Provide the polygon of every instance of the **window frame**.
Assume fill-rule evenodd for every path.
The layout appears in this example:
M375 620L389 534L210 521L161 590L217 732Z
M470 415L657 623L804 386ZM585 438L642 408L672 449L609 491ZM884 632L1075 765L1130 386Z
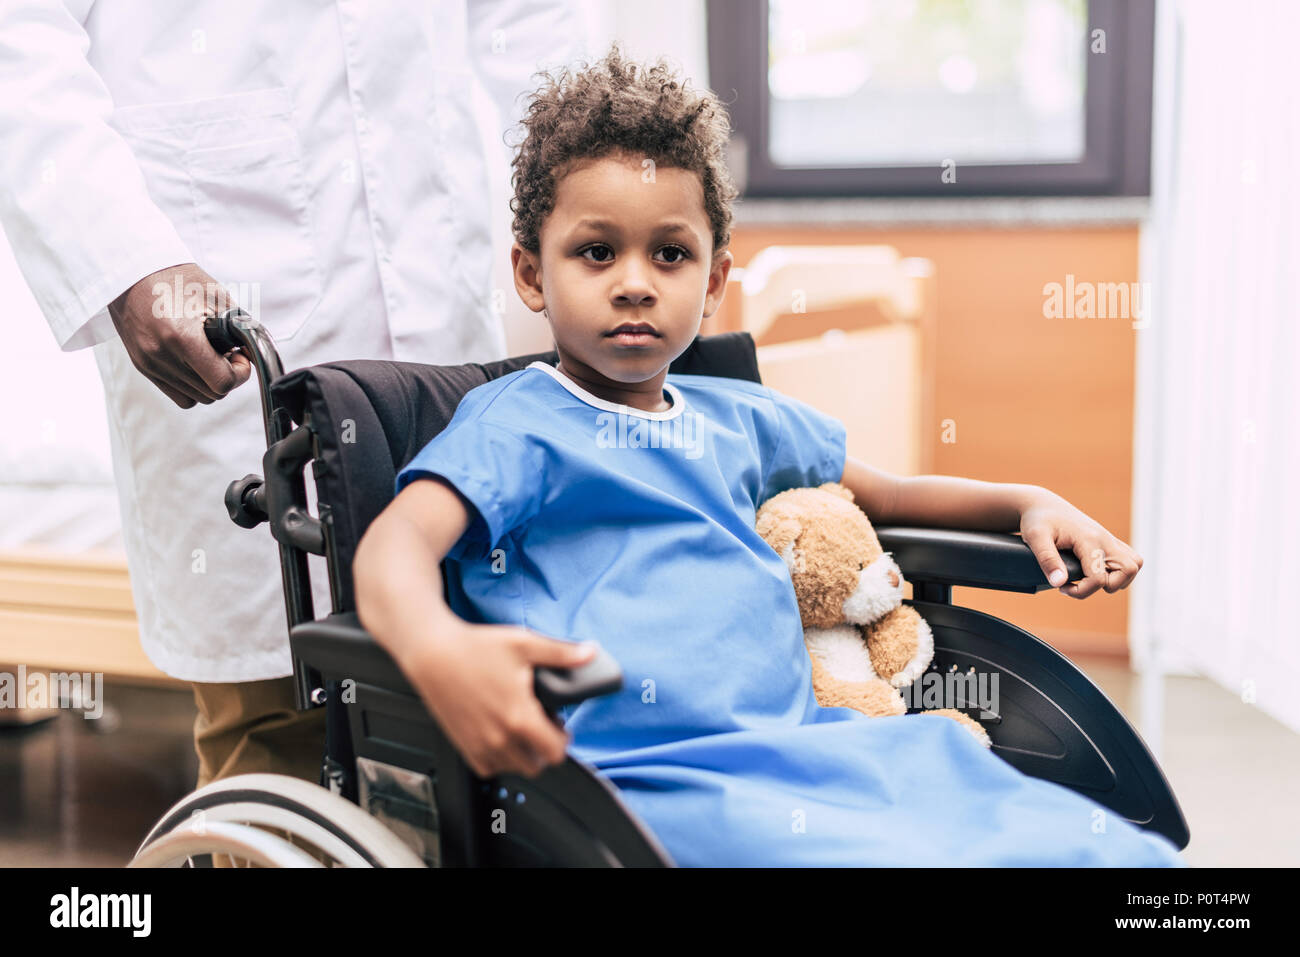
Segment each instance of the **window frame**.
M773 164L765 148L754 148L769 141L768 58L769 0L707 0L708 42L711 87L728 106L733 124L732 173L746 197L890 196L1149 196L1155 0L1088 0L1088 43L1097 28L1105 31L1106 53L1086 53L1084 157L1076 163L965 164L955 155L955 182L942 182L945 157L937 157L933 165L834 167L786 167Z

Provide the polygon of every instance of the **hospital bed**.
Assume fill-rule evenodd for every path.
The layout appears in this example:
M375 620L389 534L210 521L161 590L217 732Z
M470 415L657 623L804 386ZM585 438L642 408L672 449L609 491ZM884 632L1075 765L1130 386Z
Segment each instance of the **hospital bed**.
M488 363L442 366L379 360L336 361L285 373L266 330L237 311L207 320L208 338L222 354L238 346L251 358L259 383L267 444L262 475L233 480L225 496L231 520L248 529L267 525L279 552L298 708L326 708L326 746L319 785L279 775L242 775L213 783L181 800L157 822L140 846L134 866L203 866L219 853L259 866L458 866L509 865L665 866L673 863L654 834L622 804L616 788L572 756L533 779L508 774L481 780L461 759L397 666L358 622L353 595L352 560L365 529L393 497L395 474L447 424L466 391L538 360L555 362L554 351ZM1164 835L1181 849L1190 841L1186 820L1157 762L1122 713L1076 666L1045 643L1011 623L950 603L954 585L1033 593L1051 588L1027 545L1017 535L915 527L878 527L878 537L914 588L911 600L935 634L934 672L998 676L998 707L966 709L989 732L993 753L1026 774L1070 788L1136 825ZM669 368L673 372L760 380L753 339L746 332L699 337ZM534 690L550 712L621 686L617 664L606 655L572 673L538 668ZM331 608L316 615L307 556L323 556L328 573ZM311 464L317 512L309 510L305 471ZM1078 560L1064 554L1071 581L1083 577Z

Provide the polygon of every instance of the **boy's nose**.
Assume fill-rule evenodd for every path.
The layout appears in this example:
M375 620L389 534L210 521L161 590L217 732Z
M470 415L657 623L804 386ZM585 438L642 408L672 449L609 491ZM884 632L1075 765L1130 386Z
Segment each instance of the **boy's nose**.
M638 303L648 298L653 298L653 287L650 277L650 266L634 256L629 256L624 261L614 292L617 300Z
M625 277L615 289L615 301L621 304L637 305L654 300L653 288L647 281L639 277Z

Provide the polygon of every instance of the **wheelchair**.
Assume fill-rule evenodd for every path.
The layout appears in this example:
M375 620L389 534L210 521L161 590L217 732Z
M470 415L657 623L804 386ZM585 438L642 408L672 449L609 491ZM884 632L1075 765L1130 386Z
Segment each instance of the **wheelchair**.
M250 358L258 379L267 444L262 475L233 480L224 497L232 521L247 529L266 523L278 546L298 708L326 708L326 742L319 785L281 775L246 774L215 782L175 804L147 834L131 866L198 866L221 853L261 866L670 866L674 863L651 831L624 806L615 787L572 756L530 780L509 774L480 780L463 761L394 662L359 623L353 599L352 560L365 529L393 497L396 474L449 422L462 396L472 388L540 360L556 362L555 351L454 367L381 360L334 361L286 373L267 331L238 309L204 322L208 338L221 354L237 347ZM989 733L993 752L1023 773L1062 785L1185 848L1190 834L1181 809L1157 763L1135 730L1105 694L1065 657L1031 634L999 618L951 604L953 585L1034 593L1050 588L1030 549L1017 535L915 527L877 527L878 537L914 588L911 603L932 628L935 650L930 671L997 675L998 710L963 709ZM755 345L747 332L698 337L668 371L760 381ZM622 677L606 657L572 671L537 668L535 690L548 712L620 688ZM307 555L323 556L329 578L330 613L315 617ZM309 512L305 470L311 464L318 513ZM1070 580L1083 577L1078 560L1065 554Z

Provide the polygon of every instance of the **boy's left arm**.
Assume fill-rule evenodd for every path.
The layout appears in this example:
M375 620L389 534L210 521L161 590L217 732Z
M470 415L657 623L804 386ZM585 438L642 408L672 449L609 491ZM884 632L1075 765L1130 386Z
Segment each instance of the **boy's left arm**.
M847 456L841 483L849 489L874 525L912 525L992 531L1018 531L1031 548L1049 582L1062 593L1082 600L1101 588L1109 594L1128 586L1143 564L1142 558L1129 546L1057 494L1039 486L988 482L949 476L929 475L903 478L874 468ZM1057 550L1073 550L1081 562L1086 578L1065 585L1066 570Z

